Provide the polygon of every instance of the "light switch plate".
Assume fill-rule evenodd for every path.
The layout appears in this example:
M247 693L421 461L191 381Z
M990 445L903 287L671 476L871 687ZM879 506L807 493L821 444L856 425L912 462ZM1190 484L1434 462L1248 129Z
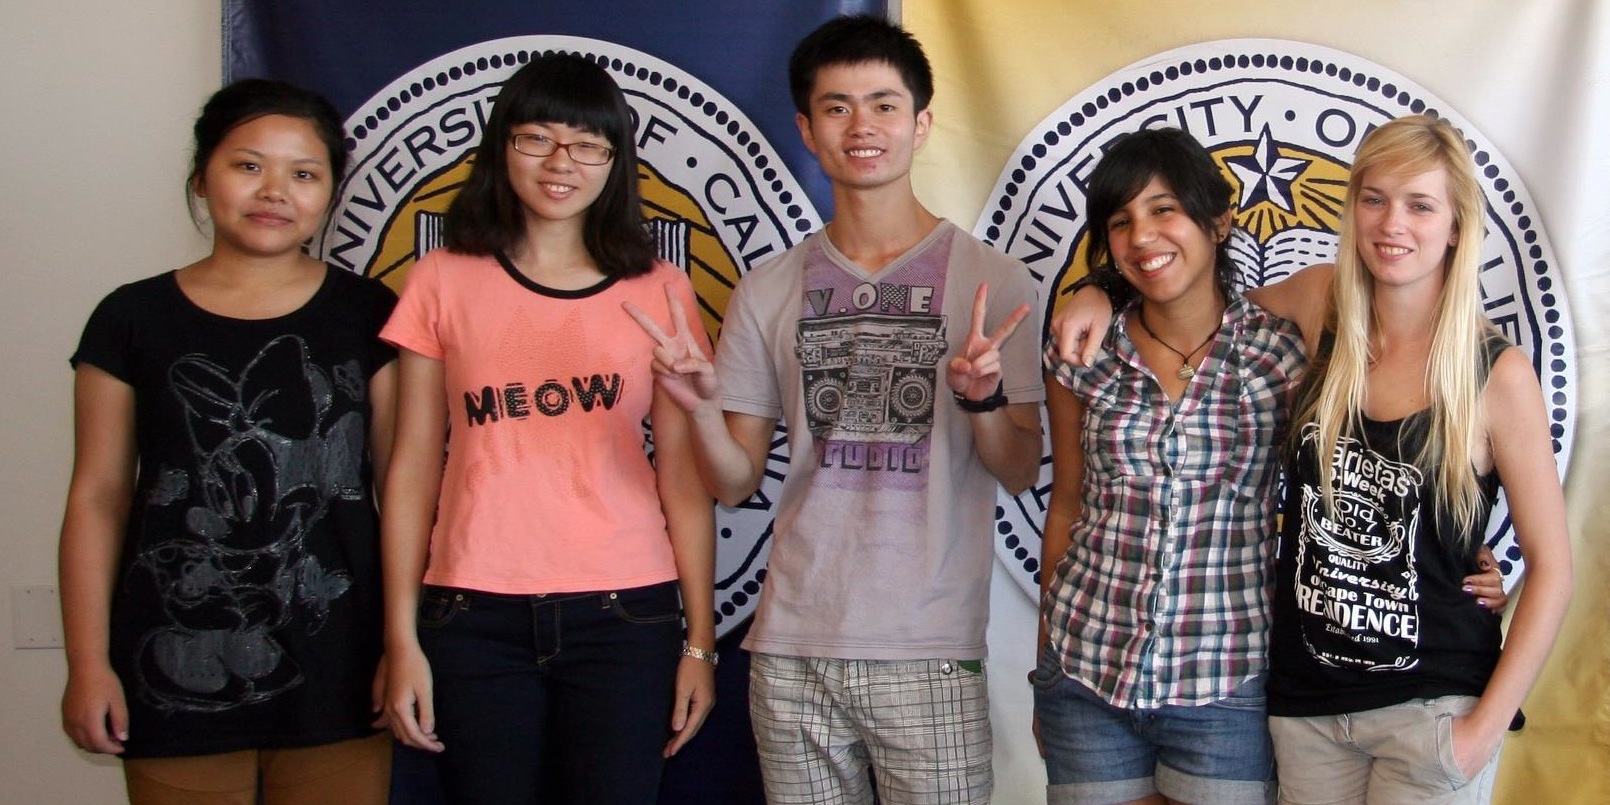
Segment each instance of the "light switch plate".
M23 649L36 648L61 648L64 644L58 591L56 585L13 585L10 589L13 643L15 648Z

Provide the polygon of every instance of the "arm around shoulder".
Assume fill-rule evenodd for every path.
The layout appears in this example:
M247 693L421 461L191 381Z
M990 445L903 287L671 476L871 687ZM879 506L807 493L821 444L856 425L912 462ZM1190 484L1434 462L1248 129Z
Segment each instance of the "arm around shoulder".
M1056 313L1049 326L1057 357L1064 362L1086 367L1092 363L1111 325L1116 312L1108 291L1093 282L1077 288L1062 310Z
M1315 353L1331 302L1331 285L1334 274L1334 264L1316 264L1300 270L1277 283L1247 290L1246 297L1252 302L1276 315L1289 320L1298 325L1311 355Z

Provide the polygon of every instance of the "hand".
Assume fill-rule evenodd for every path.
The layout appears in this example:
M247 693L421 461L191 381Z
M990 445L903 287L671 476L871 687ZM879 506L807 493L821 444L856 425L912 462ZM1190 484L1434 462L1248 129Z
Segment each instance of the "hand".
M417 645L405 650L388 651L386 657L386 703L391 730L397 739L408 746L432 752L441 752L445 748L434 733L433 684L429 663Z
M1001 379L999 347L1028 315L1031 309L1027 304L1019 305L993 333L986 337L983 331L987 308L988 285L980 284L976 292L968 337L959 354L951 359L947 366L946 381L951 390L975 401L984 399L993 394Z
M681 408L690 413L721 398L713 364L706 356L689 328L683 308L668 283L665 290L674 334L668 335L647 313L630 301L622 302L623 308L657 343L652 369L659 384Z
M1055 315L1050 325L1050 333L1056 344L1058 358L1064 362L1080 366L1088 366L1093 362L1107 331L1111 327L1114 311L1107 294L1093 286L1088 286L1076 292L1064 309Z
M1463 590L1475 598L1474 603L1496 614L1501 614L1507 606L1509 599L1503 587L1503 578L1498 569L1496 558L1489 547L1483 545L1478 553L1477 562L1480 573L1467 576L1463 579Z
M1472 720L1467 716L1455 716L1452 725L1452 745L1455 762L1466 780L1474 779L1494 756L1502 739L1502 730L1492 735L1481 735Z
M121 754L124 750L123 742L128 739L128 710L121 682L109 665L103 664L91 669L70 669L62 704L62 728L79 748L91 753Z
M390 730L390 715L385 706L387 671L386 659L383 654L377 665L371 687L371 712L376 715L375 720L371 722L371 726L378 729Z
M706 661L684 656L679 663L676 680L676 693L672 714L671 725L674 735L664 748L664 757L668 758L674 755L694 737L702 726L714 704L715 698L714 665Z

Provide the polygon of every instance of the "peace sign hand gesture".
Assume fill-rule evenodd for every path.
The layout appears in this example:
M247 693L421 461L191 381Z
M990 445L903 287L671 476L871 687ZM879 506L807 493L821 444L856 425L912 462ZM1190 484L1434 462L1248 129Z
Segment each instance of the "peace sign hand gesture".
M1001 372L999 348L1029 314L1032 307L1027 304L1020 305L988 337L984 333L984 323L986 318L988 290L987 284L980 284L976 292L968 337L960 352L950 360L947 366L946 381L951 390L973 401L982 400L992 395L1001 381Z
M656 342L652 367L658 383L680 408L690 413L703 406L719 402L721 395L713 364L704 353L689 327L683 307L676 298L671 286L667 284L665 289L673 331L669 335L646 312L630 301L623 302L623 308Z

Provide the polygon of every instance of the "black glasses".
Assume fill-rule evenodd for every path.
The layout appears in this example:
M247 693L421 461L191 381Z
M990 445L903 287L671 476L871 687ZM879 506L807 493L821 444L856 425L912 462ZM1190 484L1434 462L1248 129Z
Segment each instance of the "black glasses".
M547 157L553 155L558 149L564 149L569 157L576 163L588 165L605 165L613 158L614 149L593 143L583 142L561 143L543 134L514 134L511 139L512 147L520 153L534 157Z

